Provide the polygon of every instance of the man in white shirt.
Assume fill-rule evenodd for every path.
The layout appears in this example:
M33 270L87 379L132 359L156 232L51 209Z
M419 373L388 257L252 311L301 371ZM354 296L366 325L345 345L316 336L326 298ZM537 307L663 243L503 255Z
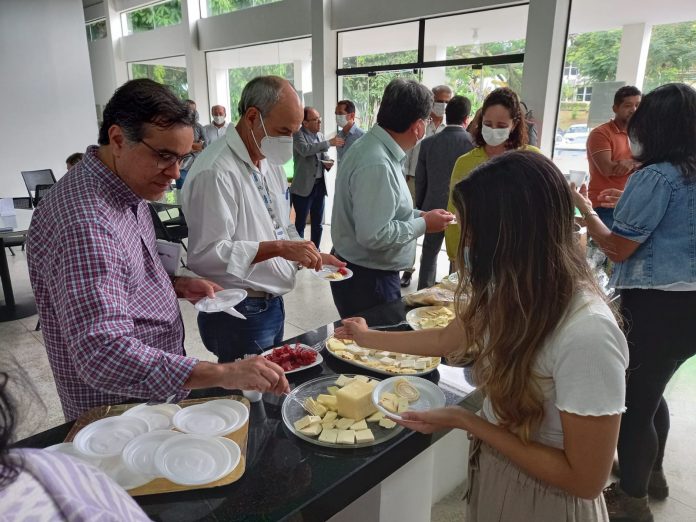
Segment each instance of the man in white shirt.
M220 138L225 135L228 125L226 121L226 110L224 106L220 105L214 105L211 110L211 114L212 120L211 124L204 126L203 130L206 147Z
M425 138L432 136L440 132L446 128L444 117L447 104L453 96L453 91L448 85L439 85L432 88L434 99L433 107L430 114L430 118L426 127ZM416 168L420 150L420 142L414 148L407 152L406 158L403 165L403 173L406 178L407 184L415 205L415 200L416 196L415 185ZM415 267L412 268L404 271L401 280L401 287L409 287Z
M202 339L207 349L217 355L220 362L233 360L249 353L258 353L282 342L285 313L282 296L293 289L299 265L319 270L323 263L339 266L346 265L329 254L321 254L312 242L301 240L290 221L289 191L283 166L293 155L293 133L298 130L303 119L303 110L299 97L288 81L275 76L256 77L244 87L239 104L240 119L234 128L229 128L226 136L205 149L191 170L182 194L183 209L189 226L188 265L196 273L203 274L226 289L235 288L247 290L248 297L235 307L247 320L238 319L224 312L198 315L198 324Z

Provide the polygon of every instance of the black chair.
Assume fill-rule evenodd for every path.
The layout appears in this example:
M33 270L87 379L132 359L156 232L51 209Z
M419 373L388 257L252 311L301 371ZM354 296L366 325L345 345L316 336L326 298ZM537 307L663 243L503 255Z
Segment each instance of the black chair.
M34 199L37 185L52 185L56 183L56 180L51 169L40 169L42 170L28 171L22 171L21 173L30 198Z
M3 239L4 246L9 249L10 255L15 256L15 254L11 247L20 247L24 252L26 235L18 235L16 236L10 236ZM15 197L13 200L14 209L31 209L32 205L31 198L27 197Z
M187 248L183 240L188 237L188 229L186 225L178 225L166 226L159 216L158 209L158 205L154 203L148 203L152 219L156 237L158 239L178 243L187 251ZM186 268L186 265L182 259L181 262L182 266Z

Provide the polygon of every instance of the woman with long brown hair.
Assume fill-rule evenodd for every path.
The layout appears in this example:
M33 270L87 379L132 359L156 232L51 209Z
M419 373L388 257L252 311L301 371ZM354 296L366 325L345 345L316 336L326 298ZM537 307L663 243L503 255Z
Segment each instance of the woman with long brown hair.
M335 334L366 347L427 356L446 356L450 365L474 358L473 373L486 399L480 416L457 406L403 414L405 426L425 433L454 428L465 429L475 437L471 450L467 521L608 521L602 491L611 468L625 396L625 371L628 355L626 341L573 236L574 208L570 189L562 174L548 159L534 152L508 152L480 166L454 188L453 199L463 231L458 250L460 284L455 302L457 319L444 329L409 332L369 331L363 318L347 318Z

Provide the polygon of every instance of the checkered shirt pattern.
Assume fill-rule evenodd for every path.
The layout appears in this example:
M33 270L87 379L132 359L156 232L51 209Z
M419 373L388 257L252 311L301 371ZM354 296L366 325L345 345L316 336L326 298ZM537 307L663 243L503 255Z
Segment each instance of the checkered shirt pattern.
M152 220L146 203L98 159L96 145L88 148L84 159L58 182L42 201L33 216L26 243L30 278L35 296L47 352L66 419L73 420L92 407L120 403L128 399L164 400L174 393L179 401L189 393L182 387L198 360L184 356L184 330L176 296L169 278L158 257Z

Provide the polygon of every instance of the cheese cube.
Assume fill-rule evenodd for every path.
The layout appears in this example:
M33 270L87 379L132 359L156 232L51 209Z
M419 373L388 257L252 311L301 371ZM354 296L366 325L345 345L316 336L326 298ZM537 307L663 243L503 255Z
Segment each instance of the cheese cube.
M355 419L347 418L340 418L342 419L338 419L335 423L336 428L342 430L346 430L356 422Z
M377 356L382 357L389 357L391 354L391 352L387 351L381 351L377 353Z
M340 388L337 386L329 386L327 389L330 395L335 395L335 392L339 390Z
M400 361L399 366L402 368L414 368L416 360L415 362L413 359L405 359Z
M395 413L397 413L398 407L398 402L396 401L391 400L387 398L384 398L380 399L380 405L384 408L390 412Z
M374 385L371 383L367 383L359 381L355 381L341 388L336 394L337 402L337 409L339 416L360 420L370 415L376 411L376 408L372 401L371 396Z
M369 377L368 377L364 375L356 375L354 379L358 381L364 382L366 383L370 381Z
M328 348L332 351L335 352L338 350L344 350L345 346L345 344L339 340L335 338L331 337L333 338L328 339L327 344Z
M425 370L427 367L427 363L423 361L417 360L419 361L415 361L414 366L415 369L418 370Z
M351 430L338 430L337 441L338 444L346 444L351 445L355 443L355 432Z
M397 412L400 413L405 412L409 410L409 403L407 399L405 398L400 398L398 402L397 408Z
M337 406L337 400L336 396L332 395L320 394L317 398L317 402L324 406L330 410L335 410Z
M334 411L328 411L324 416L321 422L324 423L328 422L333 421L337 418L337 413Z
M331 421L322 422L321 425L323 429L331 429L336 427L336 420L329 420Z
M384 418L385 417L383 413L381 411L377 411L366 419L367 422L377 422Z
M318 439L322 442L332 443L336 444L338 433L338 429L323 429Z
M305 416L300 419L294 422L294 425L295 429L300 430L304 429L310 426L311 422L311 417L309 416Z
M355 355L353 353L347 352L342 352L341 357L347 360L353 360L355 359Z
M379 421L379 426L389 429L395 428L396 424L393 420L392 420L385 417Z
M391 358L387 357L383 357L379 359L379 362L383 364L383 365L390 366L394 364L395 362L395 360Z
M338 378L335 384L339 387L342 387L348 384L353 381L353 379L341 374Z
M299 430L301 434L302 433L308 436L312 436L313 437L319 435L322 431L323 429L321 424L313 424L306 428Z
M350 426L350 429L356 431L363 430L367 429L367 425L365 420L364 419L357 422Z
M372 431L369 429L363 429L365 430L356 431L355 434L356 442L359 443L373 442L375 440Z
M381 399L386 399L391 401L395 403L398 402L398 396L395 394L390 392L386 392L381 395Z
M432 358L430 357L423 357L417 359L416 362L423 362L427 365L425 366L430 366L432 363Z

